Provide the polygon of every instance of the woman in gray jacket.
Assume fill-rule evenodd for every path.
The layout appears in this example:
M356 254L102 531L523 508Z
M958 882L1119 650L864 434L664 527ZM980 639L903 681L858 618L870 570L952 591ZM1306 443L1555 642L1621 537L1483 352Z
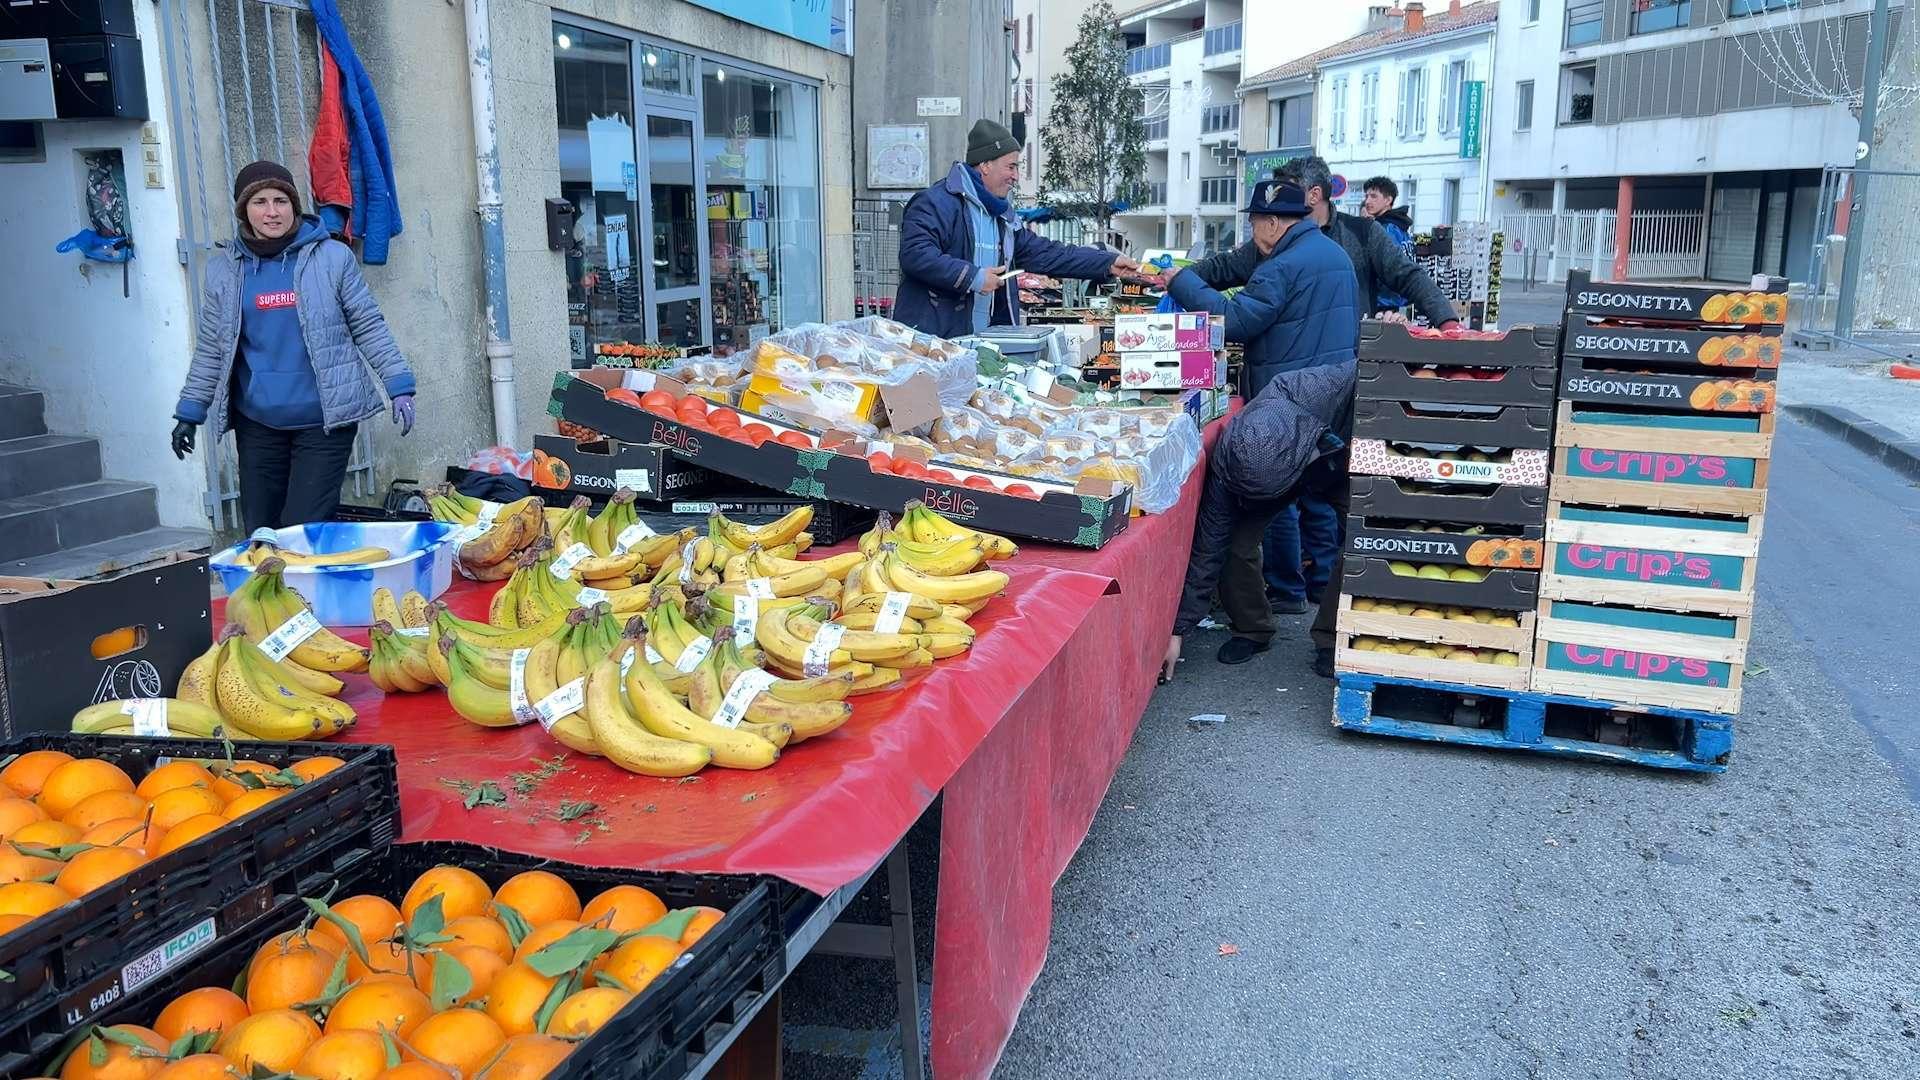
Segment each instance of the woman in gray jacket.
M404 437L413 427L415 381L346 245L331 238L317 216L302 215L298 190L289 171L275 162L261 161L243 167L235 181L235 212L240 224L236 243L216 251L206 266L195 351L175 412L172 448L179 459L194 451L197 427L211 420L215 439L229 427L235 433L242 514L247 531L327 520L335 511L358 423L384 411L383 390Z

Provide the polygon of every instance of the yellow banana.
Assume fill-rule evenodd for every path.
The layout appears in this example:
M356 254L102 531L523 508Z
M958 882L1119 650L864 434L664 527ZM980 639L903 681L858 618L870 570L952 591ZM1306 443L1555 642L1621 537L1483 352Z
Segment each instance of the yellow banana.
M841 699L827 699L805 702L786 700L774 689L791 680L775 679L749 701L744 714L747 721L787 727L794 742L826 734L845 724L852 715L852 706ZM728 631L720 650L712 681L704 686L697 680L690 690L688 700L695 713L711 718L725 695L747 669ZM845 674L831 677L834 690L843 694L851 687L853 676ZM710 703L702 699L711 695Z
M595 664L588 675L584 711L594 743L614 765L636 774L663 777L676 777L694 774L711 762L714 753L705 745L655 735L634 717L623 697L620 658L632 649L631 642ZM632 666L637 669L648 666L642 660Z
M184 671L177 687L175 696L181 700L216 708L215 689L218 661L222 646L217 642L189 663Z
M888 590L883 579L879 591L863 591L845 600L842 605L843 622L844 616L859 614L871 615L878 614L885 606ZM902 594L908 596L906 617L924 622L942 616L944 612L941 605L929 599L911 594Z
M977 536L953 539L944 543L924 544L913 541L893 541L895 552L904 563L925 574L942 577L950 577L969 572L983 565L987 560L986 551Z
M971 535L979 538L991 559L1005 559L1018 555L1018 548L1009 540L995 534L962 526L939 515L919 501L908 503L901 525L908 526L914 538L922 543L931 543L953 538Z
M470 570L499 565L539 537L543 527L543 519L540 514L542 504L538 496L529 496L501 508L486 532L462 545L458 553L459 560Z
M371 601L371 611L375 623L384 622L393 627L405 626L398 602L391 591L383 586L373 589Z
M351 723L355 717L354 711L348 704L304 685L290 675L284 663L274 661L246 636L236 637L233 655L245 667L247 676L262 693L278 701L285 697L280 691L284 688L299 703L303 703L325 718L341 723Z
M143 699L164 708L164 723L172 737L216 738L225 732L226 723L219 710L197 703L176 699ZM132 730L132 717L126 710L134 702L122 700L110 700L82 708L72 719L70 730L77 734L100 734L123 728Z
M416 591L410 590L400 599L400 606L402 621L400 625L410 628L425 628L428 624L428 602L422 594Z
M518 607L519 583L510 579L507 584L496 590L490 601L487 621L490 626L506 629L514 629L519 627Z
M321 714L313 701L285 685L260 677L250 666L243 650L250 646L242 636L227 638L216 678L216 696L222 713L232 725L257 737L279 741L326 737L351 723Z
M760 769L770 766L778 759L779 751L770 741L750 732L721 727L695 714L673 696L653 672L651 665L637 662L631 665L624 681L629 707L644 728L657 736L700 744L712 751L712 763L723 767L741 769Z
M847 629L843 631L838 648L847 652L853 659L876 663L907 655L925 646L926 642L918 635ZM809 613L808 608L788 614L786 627L797 639L811 643L823 628L824 623Z
M266 560L229 600L228 612L230 619L237 614L250 637L262 643L278 627L309 609L304 598L286 585L282 576L284 563L275 558ZM368 657L366 652L322 626L286 654L301 666L323 672L355 672L365 670ZM251 591L252 602L236 606L232 601Z
M947 577L937 577L922 573L905 564L896 553L882 548L883 571L896 590L914 593L942 603L963 603L981 601L1004 592L1010 579L1005 573L997 570L987 570Z
M819 560L803 561L780 558L772 555L762 548L754 548L747 553L755 575L771 577L807 570L820 570L825 578L842 578L851 570L864 561L865 557L856 550Z
M744 551L756 544L766 547L776 546L794 540L810 525L814 515L814 507L810 504L795 509L775 522L758 527L748 526L731 520L716 512L710 519L710 526L735 550Z
M437 649L444 659L449 673L446 683L448 701L455 712L468 721L486 727L517 727L524 721L515 714L507 691L487 685L469 670L458 648L458 640L450 634L439 638Z
M275 549L274 556L282 560L284 564L292 566L313 567L371 564L386 561L393 557L388 549L374 546L367 546L335 553L311 554Z
M325 671L317 671L300 664L289 655L276 662L282 674L293 680L306 689L331 697L336 697L344 691L344 682Z

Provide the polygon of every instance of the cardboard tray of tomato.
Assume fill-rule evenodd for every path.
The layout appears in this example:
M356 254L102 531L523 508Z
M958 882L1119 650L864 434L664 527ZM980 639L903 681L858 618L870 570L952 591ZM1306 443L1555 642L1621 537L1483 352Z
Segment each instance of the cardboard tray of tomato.
M1547 449L1552 445L1553 417L1550 406L1457 406L1485 410L1480 412L1451 412L1446 405L1431 406L1403 401L1360 400L1355 403L1353 430L1355 436L1419 444L1461 446L1488 449Z
M625 442L662 444L681 459L782 493L899 513L916 500L952 519L990 532L1100 549L1129 523L1133 492L1129 485L1090 479L1075 484L934 464L911 449L869 444L847 433L815 429L711 404L664 376L644 395L620 386L620 372L588 369L555 386L549 410Z
M590 1037L583 1040L546 1076L548 1080L677 1080L748 1017L751 1006L785 980L785 935L819 899L769 877L584 868L462 843L398 843L319 870L279 893L270 909L191 964L183 964L102 1011L92 1023L150 1026L161 1008L178 995L202 987L235 988L261 944L298 924L309 912L301 897L379 895L397 904L415 878L436 865L455 865L474 871L493 889L513 874L536 869L556 874L573 886L583 899L615 885L639 885L655 893L670 910L699 904L722 909L726 915ZM25 1060L41 1065L39 1072L15 1074L57 1076L57 1049L48 1048Z
M343 860L390 845L399 832L399 804L395 758L389 745L248 742L231 744L233 758L283 768L305 757L332 756L345 763L196 842L145 863L121 878L0 935L0 1055L0 1075L15 1075L24 1058L45 1052L76 1027L269 910L275 893L312 874L329 871ZM227 745L215 740L137 738L41 733L0 744L0 761L35 749L112 761L136 781L167 760L227 758Z
M1520 326L1500 331L1468 330L1443 330L1413 327L1404 323L1364 320L1361 325L1357 356L1362 361L1387 361L1405 364L1445 367L1509 368L1552 367L1558 352L1560 325Z

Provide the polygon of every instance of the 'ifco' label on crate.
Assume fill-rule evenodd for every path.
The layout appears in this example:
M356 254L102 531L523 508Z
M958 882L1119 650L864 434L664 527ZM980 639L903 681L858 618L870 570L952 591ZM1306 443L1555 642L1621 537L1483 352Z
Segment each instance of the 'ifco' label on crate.
M1710 687L1727 687L1730 683L1732 668L1728 663L1650 652L1550 641L1541 642L1545 650L1544 666L1551 670L1665 683Z
M108 972L71 995L62 1003L61 1014L66 1027L76 1027L211 946L219 938L215 918L207 917L128 963L116 972Z
M1621 547L1584 543L1562 543L1558 547L1552 572L1568 577L1674 585L1721 590L1739 590L1743 584L1746 560L1739 556Z
M1568 455L1567 476L1681 485L1735 488L1750 488L1754 484L1755 464L1752 459L1704 455L1632 451L1589 447L1578 449Z

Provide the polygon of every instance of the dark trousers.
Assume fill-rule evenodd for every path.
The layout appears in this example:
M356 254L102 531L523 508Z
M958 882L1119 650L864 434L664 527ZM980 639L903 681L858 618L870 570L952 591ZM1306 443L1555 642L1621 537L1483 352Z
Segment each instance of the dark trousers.
M1341 524L1332 507L1315 495L1303 495L1288 509L1275 516L1265 535L1265 582L1269 595L1275 599L1300 600L1322 594L1339 548Z
M238 459L238 479L242 514L245 530L272 529L330 519L336 509L358 424L350 424L329 433L320 428L283 431L256 422L234 410L232 421Z
M1286 496L1273 502L1245 504L1230 533L1228 551L1222 569L1219 587L1220 601L1228 616L1234 635L1266 643L1274 636L1276 622L1267 596L1264 569L1265 542L1270 526L1280 514L1292 511L1301 501L1310 499L1325 505L1335 517L1335 537L1330 573L1311 631L1316 647L1331 647L1342 572L1339 554L1351 495L1344 453L1315 462Z

